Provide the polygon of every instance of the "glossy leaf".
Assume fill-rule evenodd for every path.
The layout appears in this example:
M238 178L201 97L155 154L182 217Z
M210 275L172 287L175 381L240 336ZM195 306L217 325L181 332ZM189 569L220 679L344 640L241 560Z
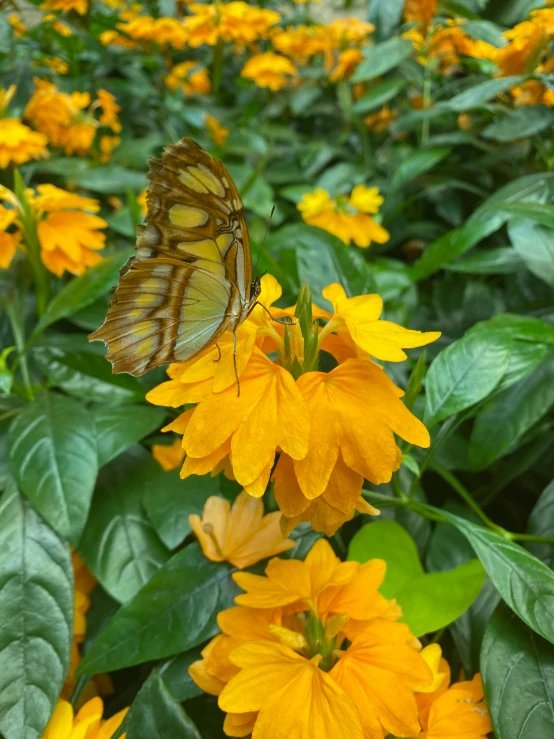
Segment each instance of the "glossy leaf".
M152 406L140 405L126 405L124 408L104 405L92 410L95 421L97 436L98 463L100 467L106 464L134 444L160 427L164 418L163 410Z
M534 135L550 127L554 121L554 111L543 106L538 105L536 106L527 106L518 108L509 112L505 116L494 121L481 132L483 136L490 139L501 142L509 142L517 139Z
M547 204L531 202L511 202L497 205L498 209L503 211L511 215L532 220L539 224L547 227L554 228L554 206Z
M173 657L160 665L158 669L158 673L163 680L171 694L179 701L185 701L202 694L203 692L195 683L189 673L188 669L192 663L202 659L200 648L196 648Z
M499 383L508 366L512 342L510 337L490 331L476 333L471 332L442 351L431 364L426 377L426 405L425 422L430 425L468 408L489 395Z
M54 707L68 671L73 628L73 573L69 548L39 516L28 502L20 495L13 481L0 499L0 639L0 731L5 739L40 739Z
M428 507L454 525L465 535L475 551L488 575L502 598L519 617L537 633L554 644L554 573L542 562L516 543L498 534L446 511Z
M512 247L499 247L499 248L483 250L470 254L462 260L446 265L446 270L471 274L511 274L516 273L521 270L524 265L523 261L516 250Z
M79 668L79 673L88 674L106 672L141 663L170 656L187 650L207 640L217 632L216 616L219 611L231 606L238 589L231 578L231 568L225 564L211 562L205 558L197 544L192 544L173 556L137 594L132 600L120 609L86 654Z
M481 656L481 669L486 698L496 736L500 739L536 739L554 736L554 646L537 635L504 606L498 608L490 620L483 642Z
M14 421L9 432L9 451L11 470L21 490L53 528L62 536L77 544L83 530L87 517L98 468L94 419L86 408L75 400L55 393L44 392L33 402L27 405Z
M422 174L431 169L450 154L450 149L443 147L438 147L417 151L407 158L403 160L395 170L390 185L390 189L393 190L398 188L415 179Z
M494 398L488 406L478 415L471 437L469 455L472 468L476 470L483 469L515 447L519 439L548 412L554 403L554 351L549 354L530 376L529 375Z
M511 242L525 264L530 271L549 285L554 288L554 229L542 226L533 221L527 220L516 220L509 224L508 230Z
M369 7L369 11L368 20L376 26L375 34L377 39L382 40L389 38L400 22L404 4L403 0L372 0Z
M124 249L103 260L99 264L87 269L82 275L68 282L49 304L45 313L37 325L34 333L39 333L54 322L71 315L89 305L116 285L119 277L119 271L132 254L132 249Z
M159 478L159 466L142 447L134 447L101 470L94 495L89 518L79 546L79 553L91 571L111 596L122 603L130 600L151 578L169 558L169 553L158 537L142 505L143 496L151 485L156 485Z
M156 670L154 670L144 684L133 702L121 728L126 731L129 738L136 739L202 739L200 734L177 700L173 696Z
M399 37L394 37L382 43L366 47L363 60L358 66L351 79L353 83L362 82L379 77L397 66L411 54L413 47L412 42L406 39Z
M449 106L454 110L458 112L466 111L481 106L494 98L503 92L510 89L520 83L525 78L524 74L511 76L488 80L478 85L474 85L455 96L449 102Z
M529 517L527 530L529 534L537 536L549 537L554 538L554 479L543 491L539 499L533 508ZM554 544L535 542L529 542L528 547L532 553L548 565L549 567L554 568Z
M366 114L373 110L380 108L398 95L406 85L406 81L400 78L393 78L384 80L378 83L368 90L353 106L353 111L357 114Z

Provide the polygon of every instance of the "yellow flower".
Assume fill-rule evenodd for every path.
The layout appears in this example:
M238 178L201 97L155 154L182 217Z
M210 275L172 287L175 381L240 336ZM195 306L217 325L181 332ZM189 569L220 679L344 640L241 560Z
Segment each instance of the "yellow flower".
M289 57L299 64L304 64L311 58L316 55L325 53L329 48L330 40L325 26L312 25L314 26L304 26L288 27L284 30L280 29L275 29L271 36L271 42L274 49L284 55Z
M270 28L280 21L280 14L270 10L254 7L245 2L239 0L221 4L203 4L195 3L189 4L188 8L192 15L185 18L183 22L189 45L193 48L206 44L213 46L219 41L234 43L239 51L259 40L267 38Z
M390 124L397 118L398 112L390 109L388 105L385 105L378 111L365 117L364 122L367 127L375 133L381 133L388 130L390 128Z
M330 76L330 81L335 82L341 79L348 79L353 73L360 62L363 58L363 54L359 49L349 48L340 53L337 63Z
M368 37L376 28L373 24L363 21L355 17L336 19L326 26L326 32L329 36L334 47L338 49L348 44L362 44L366 42Z
M270 513L264 516L264 509L262 501L253 498L244 491L238 495L231 508L229 501L212 495L206 502L202 517L195 515L189 515L189 522L201 545L205 556L215 562L227 561L240 569L250 566L261 560L292 548L295 544L292 540L283 538L279 524L280 513Z
M49 57L51 58L46 58L37 63L39 65L45 66L51 69L57 74L63 75L67 73L69 69L68 63L58 57Z
M15 13L11 13L8 17L8 20L12 28L14 35L19 38L25 35L28 29L19 16Z
M426 54L431 58L436 58L439 63L440 69L448 73L451 67L459 63L461 55L482 59L495 59L499 50L490 44L479 40L475 40L468 36L463 29L464 19L453 19L447 21L446 26L439 25L435 27L427 40Z
M404 17L407 22L415 22L423 26L427 26L431 21L437 10L438 0L405 0L404 9Z
M116 136L111 136L105 135L100 138L99 147L100 145L100 160L102 163L106 163L110 161L113 151L121 142L120 138Z
M419 652L420 646L406 625L393 622L402 615L396 603L385 599L378 591L385 575L386 565L382 560L372 560L362 565L356 562L340 562L327 541L319 540L304 561L272 559L266 567L266 577L237 572L233 577L245 593L236 597L238 606L219 613L218 624L222 633L214 638L202 652L203 659L190 666L189 673L202 689L219 696L219 705L227 714L223 730L230 736L244 736L249 733L262 739L335 739L339 738L380 739L389 732L402 736L418 734L419 728L415 691L427 689L433 682L433 674Z
M170 90L181 89L185 95L193 95L191 94L203 95L210 94L211 86L207 69L199 66L195 61L186 61L174 66L169 73L164 79L165 84Z
M67 12L74 10L79 14L83 16L87 13L88 7L88 0L45 0L40 7L45 10Z
M21 239L21 235L19 231L9 232L6 230L15 224L18 216L18 211L14 209L8 209L0 204L0 268L4 269L8 269L15 254L19 243Z
M447 663L441 657L441 649L437 643L425 648L421 654L432 670L434 677L433 684L424 692L416 695L419 713L419 720L422 730L421 739L452 739L456 737L471 737L471 739L485 739L492 730L492 725L486 704L480 674L475 675L472 681L461 682L450 685L450 670Z
M71 657L69 671L61 695L65 699L69 699L76 684L75 673L81 660L80 647L86 636L86 614L91 605L90 595L96 584L96 580L86 567L84 563L77 554L73 551L72 560L74 575L74 615L73 638L71 649Z
M110 127L114 133L119 133L121 130L121 125L118 119L118 114L121 108L116 102L115 96L107 91L100 88L97 92L97 104L100 108L102 112L99 121L100 124Z
M176 407L196 403L163 429L183 435L182 446L186 456L180 476L214 473L224 468L255 498L264 494L278 452L280 456L274 472L275 496L283 515L283 529L289 531L300 521L311 520L315 529L331 534L358 509L366 513L379 513L360 498L364 477L376 483L388 482L402 460L393 434L421 447L429 446L429 436L423 424L401 404L402 391L393 384L382 369L371 361L372 356L397 362L406 357L402 348L426 345L440 335L407 330L386 321L378 321L383 304L378 296L361 296L349 300L337 284L325 289L325 294L334 304L334 315L312 306L312 316L328 323L323 327L316 325L319 338L316 347L333 355L340 365L328 373L317 372L317 354L306 368L303 336L298 323L284 326L271 321L263 307L258 305L236 331L237 352L235 358L233 337L229 334L220 338L219 350L214 346L187 363L169 365L168 374L171 379L148 392L147 399L157 405ZM262 279L261 303L277 318L290 318L296 309L277 309L271 306L281 295L280 286L269 274ZM362 208L376 209L381 201L376 191L365 188L354 193ZM236 393L235 360L240 383L240 397Z
M157 462L159 463L163 470L168 471L175 469L181 465L184 459L185 453L182 447L180 438L176 438L171 445L163 444L156 444L152 445L152 455Z
M111 739L122 723L128 709L124 709L107 720L103 720L103 703L100 698L96 697L87 702L78 712L75 717L71 703L64 700L59 700L43 735L42 739L86 739ZM123 733L120 739L125 739L127 734Z
M268 88L273 91L277 91L287 86L297 74L296 68L290 60L283 56L270 52L253 55L246 63L241 72L242 77L253 80L258 87Z
M47 14L43 16L42 21L44 23L51 23L54 31L64 37L70 37L72 34L72 32L68 25L62 21L58 20L56 16L52 14Z
M223 145L225 142L229 134L229 129L221 125L219 121L213 116L207 113L203 116L211 136L216 145Z
M147 191L145 188L140 194L137 198L137 203L139 206L143 217L147 214Z
M365 204L376 202L373 198L378 197L380 205L383 201L378 194L378 188L368 188L363 185L358 185L353 190L349 198L342 196L332 199L326 191L320 188L312 193L306 193L297 207L306 223L323 229L336 236L347 244L354 242L358 247L366 248L374 241L378 243L385 243L390 237L389 233L368 214L376 214L379 210L371 204L369 208Z
M12 84L6 89L4 88L0 88L0 116L4 117L8 107L14 96L17 90L16 86Z
M33 131L21 122L20 118L1 118L0 123L0 169L4 169L11 164L19 165L34 159L47 157L47 137L41 133Z

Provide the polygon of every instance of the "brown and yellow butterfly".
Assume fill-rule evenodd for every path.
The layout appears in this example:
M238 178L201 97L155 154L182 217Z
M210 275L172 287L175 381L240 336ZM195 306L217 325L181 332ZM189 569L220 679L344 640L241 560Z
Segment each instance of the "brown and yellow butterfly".
M255 305L260 291L259 279L252 280L251 252L243 205L234 182L222 162L213 158L192 140L185 138L163 151L161 160L150 160L146 224L138 227L136 253L122 269L119 284L111 300L106 319L102 326L88 337L90 341L103 340L108 348L107 356L115 373L123 372L138 376L157 366L171 362L183 362L193 358L210 346L227 330L235 332Z

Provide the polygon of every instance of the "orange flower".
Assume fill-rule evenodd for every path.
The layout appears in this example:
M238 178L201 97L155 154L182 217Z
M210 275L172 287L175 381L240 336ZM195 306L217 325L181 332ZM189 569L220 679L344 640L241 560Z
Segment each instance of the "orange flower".
M88 0L45 0L40 7L46 10L68 12L75 10L78 14L83 16L87 13L88 7Z
M8 232L8 229L15 224L18 216L18 211L14 209L7 209L0 204L0 268L4 269L8 269L11 263L21 239L21 235L20 231Z
M271 52L265 52L251 57L244 66L241 72L242 77L253 80L258 87L268 88L273 91L277 91L287 86L296 75L297 71L293 63L285 57Z
M384 199L379 194L378 188L368 188L364 185L357 185L352 191L350 197L340 196L332 200L328 192L320 188L311 193L305 193L301 201L297 206L302 215L303 220L307 223L325 230L341 239L344 243L349 244L353 241L358 247L367 248L374 241L378 243L384 243L390 239L389 233L368 214L376 214Z
M340 53L337 63L330 76L330 81L335 82L341 79L346 79L350 78L358 65L363 58L363 54L359 49L349 48Z
M219 613L218 620L222 633L214 638L202 652L203 659L189 667L190 675L202 689L219 696L219 705L227 713L224 728L227 735L291 739L334 739L338 737L380 739L389 731L402 735L418 733L419 729L415 691L428 688L433 680L433 673L418 652L420 645L404 624L393 623L402 614L395 602L386 600L378 591L385 574L385 562L374 559L362 565L357 562L340 562L326 540L319 540L304 561L273 559L268 564L265 577L235 572L234 579L247 593L237 596L236 602L244 604Z
M109 136L105 135L100 138L99 147L100 145L100 160L102 163L106 163L110 161L113 151L121 142L120 137L114 136Z
M124 709L107 720L103 720L104 707L101 698L95 697L88 701L78 712L74 717L73 705L65 700L59 700L43 735L42 739L91 739L111 739L121 725L129 709ZM123 733L120 739L125 739L127 733Z
M245 2L239 0L221 4L206 4L192 3L187 6L192 14L184 19L183 24L186 32L189 45L194 48L204 44L213 46L219 41L234 43L239 50L259 40L267 37L270 28L280 21L280 14L270 10L254 7Z
M212 496L206 502L202 517L195 515L189 515L189 522L201 545L205 556L215 562L227 561L239 568L243 569L261 560L287 550L295 546L293 541L282 536L279 524L280 513L270 513L264 516L263 503L242 491L231 506L228 501L220 497Z
M174 66L169 73L164 79L165 84L170 90L181 89L185 95L189 95L196 94L201 95L210 94L211 86L207 70L198 66L196 62L192 61L186 61Z
M99 89L97 92L98 99L97 104L100 108L102 112L99 121L100 124L110 127L114 133L119 133L121 130L121 125L118 119L118 114L121 109L117 103L114 95L103 89Z
M203 116L209 130L214 143L219 146L224 144L229 134L229 129L221 125L219 121L213 116L207 113Z
M407 22L415 22L423 26L427 26L431 21L437 10L438 0L405 0L404 11L404 17Z
M369 129L375 133L381 133L388 130L390 128L390 124L398 117L398 112L389 108L389 106L385 105L378 111L365 117L364 122Z
M161 444L156 444L152 445L152 455L154 458L160 465L164 471L169 471L175 469L181 465L184 459L185 453L182 447L180 438L176 438L171 445Z
M19 118L0 118L0 169L4 169L12 163L17 166L34 159L47 157L48 153L46 148L48 141L45 135L33 131L22 123Z

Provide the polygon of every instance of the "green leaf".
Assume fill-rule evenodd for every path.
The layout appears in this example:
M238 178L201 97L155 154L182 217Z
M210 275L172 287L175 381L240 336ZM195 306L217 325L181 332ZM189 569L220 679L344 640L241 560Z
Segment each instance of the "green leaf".
M490 331L469 333L442 351L431 364L426 377L426 402L425 423L430 425L468 408L488 396L497 386L508 366L512 345L511 337Z
M379 40L383 40L390 37L399 24L402 16L402 12L404 5L404 0L372 0L369 6L368 20L376 26L375 37Z
M544 490L532 510L528 520L527 532L535 536L554 537L554 479ZM549 567L554 568L554 544L543 543L539 542L529 542L528 547L533 554L547 564Z
M473 108L480 107L498 95L520 83L525 79L525 75L516 75L502 78L488 80L480 84L474 86L453 97L449 102L449 106L457 112L462 112Z
M208 497L220 494L221 486L221 481L219 477L201 476L193 475L183 480L180 479L178 470L165 472L159 468L155 483L149 484L146 488L143 501L146 511L158 534L166 546L173 549L181 544L190 533L191 529L188 519L190 514L202 514L205 503Z
M124 403L136 402L144 399L145 392L144 388L137 378L127 374L113 374L111 366L106 360L104 356L87 353L66 352L50 347L39 347L33 351L33 355L38 364L50 380L53 387L59 387L69 394L85 401Z
M124 730L130 739L195 739L201 739L201 736L194 724L184 711L180 704L173 696L156 670L154 670L143 685L132 704L119 733Z
M237 589L231 578L232 569L226 564L211 562L205 558L197 544L192 544L173 556L136 595L132 600L120 609L86 654L79 668L80 674L93 674L115 670L141 663L166 657L188 650L212 637L218 631L216 617L219 612L232 605Z
M40 739L58 698L68 672L73 629L73 572L69 547L50 529L18 491L13 481L0 499L0 663L0 730L4 739Z
M416 578L424 573L419 557L416 545L413 539L403 526L393 520L384 520L370 523L361 527L351 540L348 550L348 560L364 563L372 559L384 559L387 564L387 571L384 583L380 588L380 592L387 598L395 597L396 593L412 578Z
M493 249L488 249L470 254L462 260L444 266L450 271L474 274L514 274L520 272L524 265L523 261L516 250L512 247L501 247Z
M509 238L512 244L529 270L552 287L554 287L554 229L544 227L531 220L517 220L511 222L508 227Z
M145 491L159 479L159 466L145 450L137 445L101 470L92 503L89 518L78 549L80 555L107 592L118 601L125 602L131 599L151 578L169 558L169 553L160 541L142 505L142 501Z
M489 330L498 330L508 334L514 339L524 342L554 344L554 325L535 317L509 313L502 313L494 316L483 324L477 324Z
M98 167L89 167L85 170L76 174L71 178L74 183L84 189L108 195L115 194L120 194L125 195L129 189L140 192L147 187L148 183L145 172L132 170L115 164L105 164Z
M491 618L484 637L481 655L481 669L486 699L496 736L500 739L536 739L554 736L554 646L538 636L504 606L498 608Z
M34 334L40 333L48 326L55 322L71 315L89 305L116 285L118 281L120 269L133 254L133 249L124 249L103 260L99 264L87 269L84 274L69 281L51 301L35 329Z
M428 506L429 510L452 524L466 536L480 560L486 572L502 598L519 617L537 633L549 641L554 643L554 573L541 561L517 544L498 534L444 510Z
M87 517L98 468L94 420L88 410L76 401L56 393L44 392L33 402L28 404L16 418L10 428L8 445L12 472L20 488L50 525L63 537L76 544L81 536Z
M188 700L204 693L196 684L190 675L188 669L190 665L197 661L202 659L200 648L196 648L173 657L160 665L158 669L159 674L170 692L177 700L182 701Z
M482 135L486 138L502 142L510 142L516 139L532 136L552 126L554 119L554 111L542 105L527 106L513 110L508 113L502 118L497 119L482 131Z
M413 50L413 45L410 40L399 37L395 37L378 44L366 47L364 54L364 58L358 66L350 81L355 84L379 77L397 66L409 56Z
M477 417L470 440L469 456L472 469L481 470L513 449L528 430L544 416L554 404L554 353L552 353L533 372L518 383L498 395Z
M158 429L163 421L165 414L163 410L152 406L138 405L125 405L125 407L117 406L102 406L91 410L95 420L97 438L98 466L102 467L141 439Z
M354 113L359 114L365 114L373 110L378 109L394 98L403 90L406 85L406 80L399 78L393 78L384 80L376 84L357 101L353 106Z
M449 571L424 574L410 579L395 595L403 613L401 621L408 624L416 637L441 629L454 621L468 609L477 597L485 581L485 573L479 560L474 559Z
M531 202L514 202L510 203L501 203L497 205L497 209L514 216L527 219L532 220L541 225L554 228L554 206L546 204Z
M390 185L390 189L393 190L398 188L415 179L419 176L433 167L438 163L448 156L451 150L444 147L438 147L417 151L407 158L403 160L395 170Z

